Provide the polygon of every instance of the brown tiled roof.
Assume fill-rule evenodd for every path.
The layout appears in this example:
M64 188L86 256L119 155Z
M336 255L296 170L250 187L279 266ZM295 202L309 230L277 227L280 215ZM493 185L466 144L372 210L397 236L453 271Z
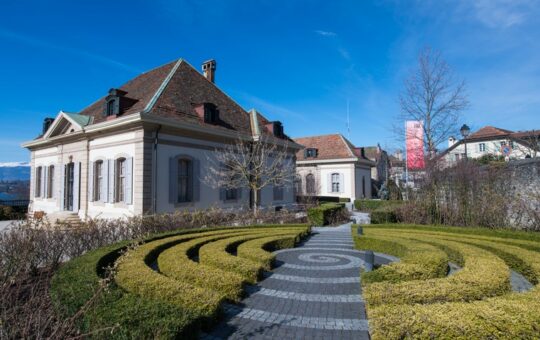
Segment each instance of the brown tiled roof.
M143 111L152 100L154 96L162 86L166 85L151 108L149 114L184 122L203 125L211 129L221 129L234 130L240 133L252 133L250 121L250 114L241 107L227 95L184 60L177 60L142 74L123 85L119 89L126 92L125 96L136 100L134 105L121 114L123 116ZM219 113L219 121L215 124L205 124L195 110L195 106L204 103L211 103L217 106ZM82 111L79 114L92 116L94 124L106 120L103 114L106 95ZM268 133L264 125L269 121L261 115L257 114L261 133ZM179 67L171 74L177 63Z
M138 101L134 105L122 114L125 115L142 111L146 106L172 69L177 61L174 61L151 70L142 74L122 85L119 89L126 92L126 97L133 99ZM79 112L79 114L93 117L93 124L106 120L103 114L106 94L105 96ZM104 90L105 94L108 91Z
M354 153L354 146L340 134L330 134L332 135L315 136L309 137L295 138L294 141L299 144L302 145L306 148L314 148L318 150L317 160L341 159L344 158L354 158L358 157ZM297 151L297 161L307 160L304 156L304 150ZM310 161L313 158L309 158Z
M370 146L366 147L361 147L357 148L359 153L360 153L362 148L364 149L364 156L369 159L374 161L378 159L380 156L379 152L378 151L378 147L376 146Z
M512 131L494 127L492 126L486 126L471 134L467 139L482 139L492 137L501 137L506 136L514 132Z

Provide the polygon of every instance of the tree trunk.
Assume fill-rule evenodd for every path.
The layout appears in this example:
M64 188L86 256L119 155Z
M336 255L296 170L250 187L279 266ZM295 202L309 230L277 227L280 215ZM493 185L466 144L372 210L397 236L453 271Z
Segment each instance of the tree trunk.
M252 189L253 193L253 208L252 206L253 212L253 216L256 217L257 217L258 211L258 190L254 189Z

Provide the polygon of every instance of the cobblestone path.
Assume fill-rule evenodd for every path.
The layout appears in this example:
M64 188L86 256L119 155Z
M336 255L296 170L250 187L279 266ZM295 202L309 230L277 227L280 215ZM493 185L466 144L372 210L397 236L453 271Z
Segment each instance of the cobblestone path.
M368 328L363 300L360 291L359 272L363 262L361 253L353 249L350 224L338 227L314 228L311 237L298 247L277 251L277 267L263 280L258 284L248 288L249 296L239 305L226 305L227 318L210 333L203 336L204 339L359 339L369 339Z

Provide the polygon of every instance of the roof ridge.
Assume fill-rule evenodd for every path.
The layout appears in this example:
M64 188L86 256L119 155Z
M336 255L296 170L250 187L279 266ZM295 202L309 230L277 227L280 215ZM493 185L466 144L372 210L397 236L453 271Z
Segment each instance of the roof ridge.
M356 157L357 157L354 152L354 145L347 139L341 134L338 134L347 147L351 156Z
M331 136L339 136L343 137L341 133L330 133L332 134L327 134L311 136L296 137L292 139L312 138L324 137Z
M167 76L163 81L143 110L144 113L148 113L153 107L169 83L173 76L176 72L179 66L183 61L183 59L179 58L172 69Z

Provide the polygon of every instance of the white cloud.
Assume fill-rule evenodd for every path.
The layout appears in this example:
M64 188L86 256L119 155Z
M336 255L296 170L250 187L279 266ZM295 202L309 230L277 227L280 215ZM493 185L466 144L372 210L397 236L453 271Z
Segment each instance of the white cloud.
M318 30L314 31L314 32L322 36L327 37L333 37L337 36L337 34L333 32L329 31Z
M0 37L2 37L35 47L39 47L49 49L80 56L81 57L99 62L103 64L107 64L116 67L135 73L141 73L141 71L131 66L110 58L89 52L88 51L76 48L62 46L58 45L31 37L23 35L0 28Z
M539 0L476 0L472 2L467 0L464 0L465 7L472 10L477 20L491 28L507 28L525 23L531 15L531 13L539 4Z
M28 167L31 165L27 162L7 162L3 163L0 163L0 167Z

